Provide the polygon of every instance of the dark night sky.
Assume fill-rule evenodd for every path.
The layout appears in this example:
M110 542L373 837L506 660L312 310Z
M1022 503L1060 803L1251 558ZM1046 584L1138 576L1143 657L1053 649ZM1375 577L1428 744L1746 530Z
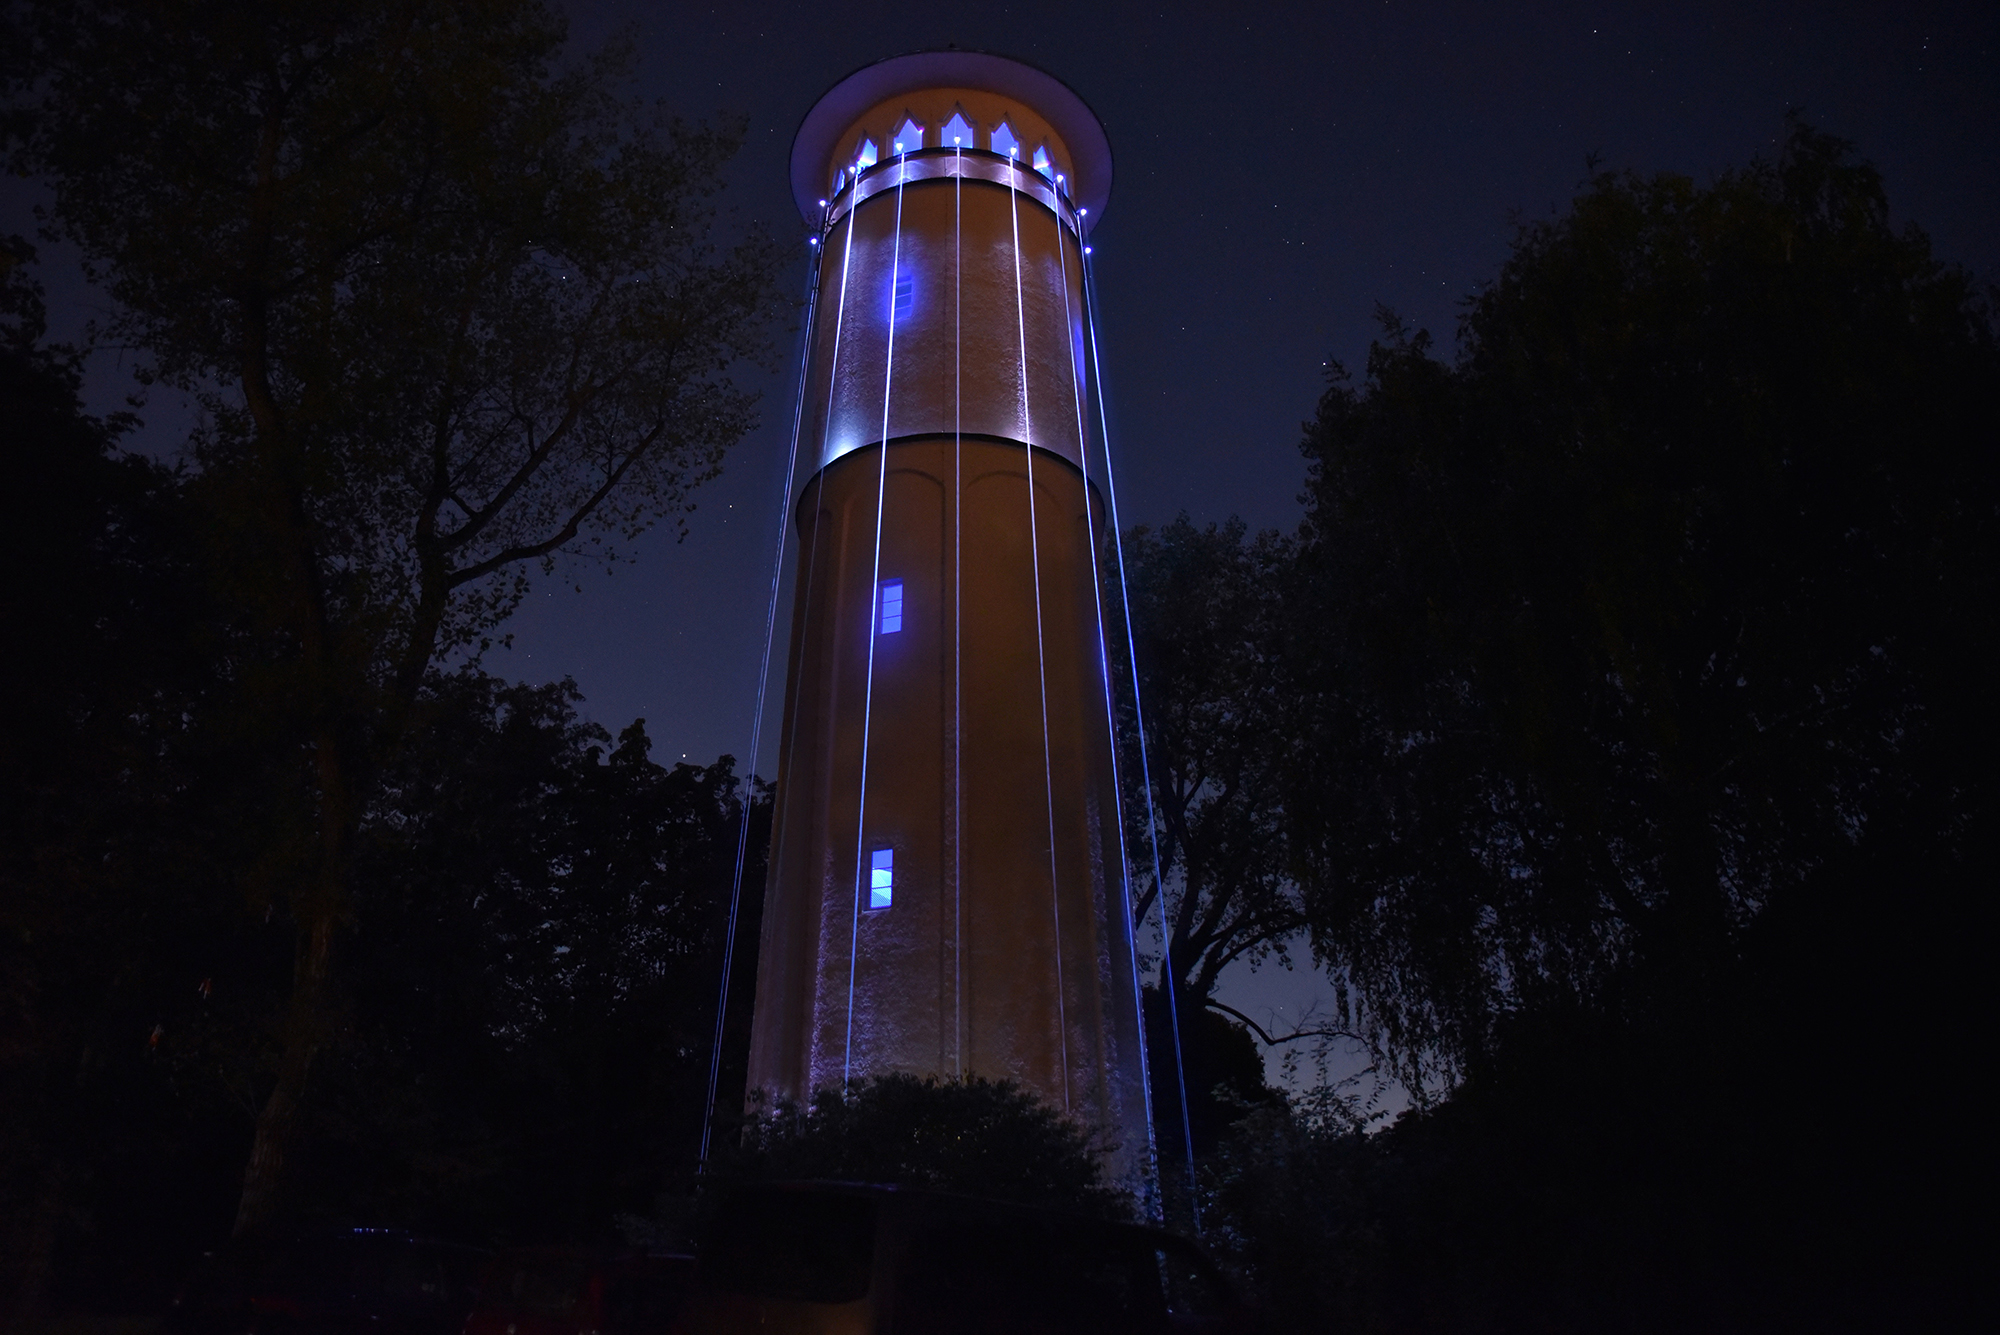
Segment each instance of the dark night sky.
M1114 451L1126 523L1241 515L1255 525L1289 526L1297 517L1299 423L1312 411L1329 357L1360 369L1381 301L1451 345L1461 300L1500 265L1516 218L1545 217L1571 197L1593 153L1606 167L1683 171L1701 180L1776 146L1788 107L1852 141L1883 170L1898 218L1925 225L1941 254L2000 279L2000 6L1909 3L1837 5L1744 1L1728 5L1401 3L1171 7L939 3L854 6L744 3L711 8L626 0L576 0L573 33L586 45L627 24L638 38L641 91L691 115L746 114L749 140L732 169L732 206L799 244L793 294L803 285L804 229L789 201L786 167L791 137L805 111L834 81L875 58L952 43L1021 57L1067 80L1103 118L1117 158L1112 198L1096 237ZM574 676L591 715L613 729L644 715L661 761L747 751L792 392L790 364L768 380L766 424L735 450L724 478L703 494L686 542L640 544L635 564L541 588L514 623L515 647L488 658L493 671L535 680ZM1266 974L1234 996L1289 1010L1312 986ZM109 408L127 387L103 358L92 396ZM169 450L174 412L159 404L150 448ZM51 274L52 295L77 291Z
M1016 55L1065 78L1101 115L1117 156L1112 198L1096 237L1113 436L1126 523L1241 515L1257 526L1294 523L1302 472L1295 446L1331 356L1359 370L1381 301L1451 345L1461 300L1502 262L1515 217L1544 217L1569 199L1594 152L1606 166L1680 170L1702 179L1776 145L1791 106L1857 144L1884 170L1897 212L1928 227L1941 253L2000 278L2000 86L2000 22L1982 6L1821 6L1745 3L1699 18L1674 5L1383 4L1177 7L953 4L676 6L632 0L574 4L579 40L636 25L643 90L695 115L726 109L750 117L749 141L734 167L734 205L804 244L785 181L790 139L803 114L828 86L865 62L946 43ZM663 759L746 751L789 415L790 365L768 391L766 427L739 446L724 480L703 496L687 542L642 548L637 564L543 592L517 623L516 648L491 660L499 672L538 679L573 674L595 716L612 728L643 714Z

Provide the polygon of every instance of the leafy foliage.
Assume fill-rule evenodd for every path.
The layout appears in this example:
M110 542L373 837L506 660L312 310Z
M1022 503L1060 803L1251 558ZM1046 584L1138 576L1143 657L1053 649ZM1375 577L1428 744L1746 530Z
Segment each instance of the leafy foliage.
M1304 927L1297 890L1291 876L1282 783L1292 731L1281 661L1288 541L1269 531L1248 540L1240 520L1200 529L1183 516L1159 531L1137 529L1126 538L1128 584L1148 751L1142 762L1135 718L1128 717L1121 766L1129 824L1128 857L1135 873L1135 917L1142 920L1158 905L1168 928L1169 965L1189 1006L1204 1006L1222 970L1238 959L1284 958L1287 941Z
M651 761L643 720L627 727L607 753L603 731L577 718L573 686L507 686L477 673L437 681L421 702L428 744L405 754L365 827L342 1026L315 1083L314 1119L300 1166L302 1195L336 1221L390 1217L461 1234L533 1241L583 1241L606 1234L614 1211L636 1209L690 1173L703 1119L728 902L742 812L734 761L665 767ZM720 1101L740 1102L758 919L754 895L737 929L739 956ZM748 886L760 884L770 791L755 784Z
M0 548L11 576L0 589L0 622L8 628L10 652L0 662L0 829L0 1192L14 1206L0 1223L0 1290L23 1310L36 1304L74 1246L80 1217L106 1242L126 1228L121 1196L169 1191L197 1210L217 1193L201 1172L242 1153L234 1127L186 1115L162 1080L161 1047L222 951L257 959L240 898L215 869L232 859L232 818L252 818L270 754L243 747L228 768L213 763L224 740L210 723L217 654L233 637L196 575L199 549L172 472L117 449L127 422L89 418L78 403L79 370L69 350L43 346L43 297L26 270L33 248L11 238L0 261L0 453L10 483L0 494ZM125 1281L147 1279L150 1257L132 1256L122 1270L104 1272L108 1297Z
M1781 154L1700 187L1683 178L1598 175L1564 216L1524 228L1501 275L1469 304L1456 363L1434 360L1426 336L1393 332L1371 352L1365 385L1332 384L1306 434L1309 514L1301 535L1300 698L1312 731L1287 792L1316 950L1344 970L1414 1080L1461 1071L1510 1013L1594 996L1631 961L1674 962L1686 987L1727 959L1744 925L1903 812L1930 809L1941 840L1965 839L1983 799L1972 759L1992 733L1976 664L1995 637L1995 442L2000 440L2000 379L1991 316L1965 273L1934 261L1921 232L1892 230L1879 179L1839 142L1798 126Z
M752 421L753 398L733 387L729 367L767 352L776 254L759 234L725 241L714 203L737 132L686 124L618 95L628 51L563 62L564 23L538 0L267 4L233 0L29 5L23 51L10 53L8 126L24 137L16 166L43 178L55 195L49 232L79 246L91 275L120 303L107 335L144 353L147 374L192 392L204 408L184 495L200 511L208 577L241 633L228 676L239 739L278 743L291 762L265 773L271 798L263 848L244 852L271 907L287 910L296 950L283 1023L253 1082L259 1113L236 1228L255 1232L275 1219L314 1064L335 1031L340 947L354 915L361 833L441 657L482 651L526 590L528 564L616 554L618 543L673 515Z
M358 637L359 670L419 678L435 652L474 644L521 596L518 562L567 552L584 533L632 536L678 508L750 422L751 399L731 387L723 368L766 347L770 249L756 236L725 249L713 234L719 174L737 133L678 122L614 94L630 53L617 48L562 66L563 23L535 3L250 5L228 0L184 0L168 5L50 5L34 29L45 84L24 161L53 185L55 232L78 243L120 308L109 335L150 353L153 374L199 393L211 419L194 452L231 507L268 480L231 474L283 467L309 533L331 623Z
M894 1184L1118 1217L1129 1216L1132 1206L1125 1194L1104 1181L1101 1150L1089 1133L1015 1083L972 1076L959 1081L891 1074L853 1082L846 1090L818 1089L807 1106L784 1100L747 1118L740 1144L721 1166L723 1174L768 1180L827 1180Z

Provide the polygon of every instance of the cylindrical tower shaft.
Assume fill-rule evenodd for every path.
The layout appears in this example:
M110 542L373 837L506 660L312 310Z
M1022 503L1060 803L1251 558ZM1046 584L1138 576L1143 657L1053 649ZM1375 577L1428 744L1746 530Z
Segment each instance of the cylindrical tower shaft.
M750 1067L751 1087L803 1099L814 1089L888 1071L1014 1079L1117 1145L1115 1170L1134 1181L1150 1161L1144 1061L1112 739L1098 570L1108 530L1089 470L1082 267L1084 226L1108 189L1109 155L1098 125L1074 94L1046 75L998 57L942 52L883 62L836 86L807 119L794 154L794 177L824 231L801 443L819 465L797 498L798 550L790 660Z

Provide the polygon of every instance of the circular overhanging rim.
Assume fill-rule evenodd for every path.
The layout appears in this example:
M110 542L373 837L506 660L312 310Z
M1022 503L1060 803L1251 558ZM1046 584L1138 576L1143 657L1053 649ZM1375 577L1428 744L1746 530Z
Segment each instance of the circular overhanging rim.
M1017 60L985 52L951 50L923 52L891 57L866 66L834 85L806 114L794 139L789 169L796 203L808 221L817 221L823 184L818 175L831 156L834 138L872 107L895 96L932 87L967 87L1016 99L1048 121L1072 153L1075 179L1087 187L1074 201L1088 211L1083 218L1094 225L1109 200L1113 154L1100 121L1075 91L1051 74Z

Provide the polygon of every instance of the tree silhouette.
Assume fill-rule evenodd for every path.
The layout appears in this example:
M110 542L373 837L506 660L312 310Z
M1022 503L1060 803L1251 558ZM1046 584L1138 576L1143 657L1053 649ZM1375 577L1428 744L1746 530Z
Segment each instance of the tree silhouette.
M970 1076L958 1081L891 1074L816 1091L809 1105L783 1100L746 1117L740 1142L725 1153L718 1166L723 1179L820 1180L893 1184L1123 1218L1131 1214L1132 1202L1121 1189L1104 1181L1101 1154L1108 1146L1015 1083Z
M188 452L227 598L247 614L269 651L246 679L266 724L293 748L299 815L262 860L288 869L274 895L297 931L289 1007L244 1180L239 1233L271 1219L312 1067L329 1034L337 938L351 907L355 839L378 780L411 726L410 711L439 656L482 648L526 590L525 566L585 555L604 560L660 518L676 514L751 420L752 400L726 377L731 361L765 352L773 253L759 238L725 246L714 228L714 199L735 132L684 124L617 98L623 50L563 61L564 24L541 3L264 5L235 0L105 3L33 6L14 113L28 128L20 163L53 188L52 230L75 243L120 307L108 335L145 353L150 375L194 393L205 415Z
M1302 744L1285 799L1316 948L1345 971L1413 1079L1460 1070L1509 1014L1594 997L1621 968L1647 961L1690 988L1731 957L1743 927L1884 827L1923 811L1946 841L1963 841L1989 792L1977 757L1992 740L1978 664L1995 631L1997 360L1990 315L1968 274L1935 261L1921 232L1892 228L1879 179L1840 142L1796 125L1781 155L1698 186L1682 177L1596 176L1565 215L1524 228L1501 274L1469 304L1455 363L1395 328L1372 352L1362 387L1335 379L1304 439L1310 469L1295 628Z

